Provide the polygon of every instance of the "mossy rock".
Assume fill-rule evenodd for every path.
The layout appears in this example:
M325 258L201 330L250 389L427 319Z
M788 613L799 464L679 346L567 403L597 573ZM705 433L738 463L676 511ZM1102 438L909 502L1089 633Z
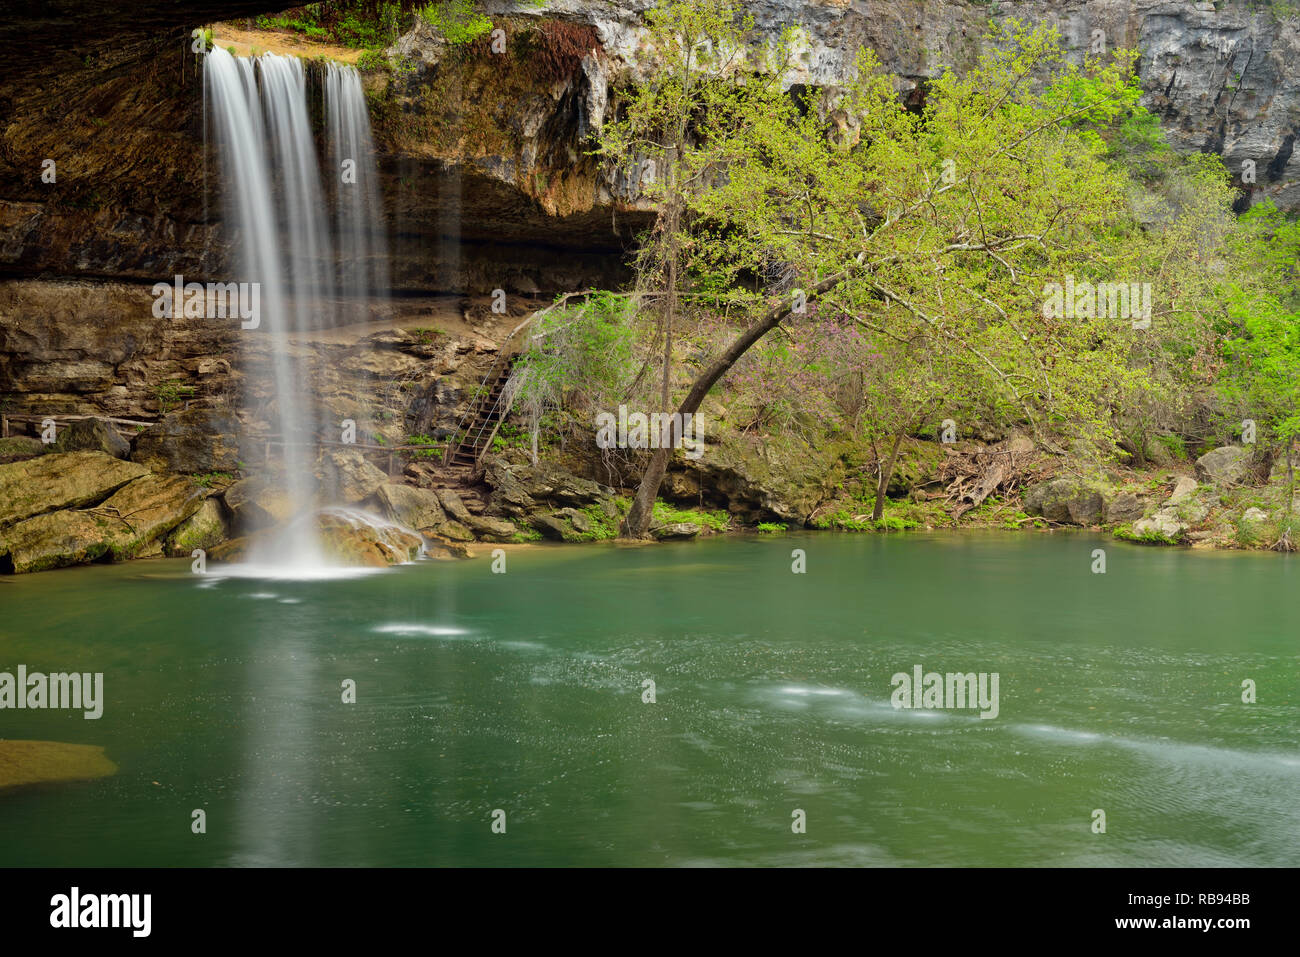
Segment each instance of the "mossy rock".
M118 772L118 767L105 756L103 747L61 742L0 739L0 790L26 785L56 782L90 780L110 776Z

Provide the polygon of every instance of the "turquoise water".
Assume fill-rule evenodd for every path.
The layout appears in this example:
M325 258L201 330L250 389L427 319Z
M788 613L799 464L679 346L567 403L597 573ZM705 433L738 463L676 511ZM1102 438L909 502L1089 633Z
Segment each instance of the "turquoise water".
M1288 556L1144 548L1077 533L737 536L653 547L603 545L511 550L505 574L493 574L485 547L474 561L423 563L360 578L318 583L192 576L187 561L159 561L68 570L0 581L0 670L104 671L106 706L98 722L68 712L0 710L0 736L102 745L120 771L107 779L0 791L0 865L1300 865L1300 610L1297 560ZM891 675L924 670L999 674L999 716L982 720L974 710L894 710ZM1090 572L1096 547L1107 549L1107 574ZM207 812L207 833L190 833L193 809ZM1242 704L1242 680L1256 682L1258 702ZM806 551L806 574L791 573L794 548ZM356 681L356 704L341 702L344 679ZM1092 833L1093 810L1106 811L1106 833ZM655 681L655 703L642 702L644 680ZM493 811L504 811L505 833L492 832ZM791 832L796 810L806 815L806 833Z

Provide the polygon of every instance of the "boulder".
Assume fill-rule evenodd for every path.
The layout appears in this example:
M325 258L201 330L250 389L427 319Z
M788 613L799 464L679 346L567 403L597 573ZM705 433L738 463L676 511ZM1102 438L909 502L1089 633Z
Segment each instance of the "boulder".
M117 766L107 758L102 747L93 745L46 741L18 740L0 740L0 789L40 783L88 780L110 776L117 772Z
M133 557L122 553L114 554L114 545L130 533L128 528L118 519L97 512L68 509L34 516L0 532L0 570L20 574L76 565L120 557Z
M45 513L92 504L100 501L127 483L148 473L145 466L117 459L103 452L89 451L50 454L23 461L0 465L0 527Z
M555 517L566 519L573 527L577 531L584 534L593 532L594 524L590 516L576 509L566 508L553 513Z
M1251 466L1249 451L1239 446L1224 446L1208 452L1196 460L1195 468L1197 477L1200 481L1214 484L1224 488L1242 484L1249 478Z
M512 465L497 460L489 464L485 480L495 489L503 493L499 499L503 504L513 504L526 510L541 502L550 505L583 507L613 496L612 489L554 466L543 463L535 466L530 464Z
M12 436L7 438L0 439L0 465L29 459L47 452L48 448L39 438L28 436Z
M521 517L536 508L537 504L527 490L524 483L517 477L513 469L500 460L495 460L487 467L486 480L493 490L489 498L489 507L493 512L510 516Z
M575 542L583 540L583 535L575 530L570 523L561 518L544 514L533 514L529 519L533 527L545 537L553 540L565 542Z
M140 547L161 537L195 514L202 505L207 493L186 476L161 476L150 474L134 480L121 488L96 509L121 520L129 531L120 540L116 549L137 554Z
M358 449L338 449L325 452L318 461L315 474L320 483L321 494L325 501L346 504L355 504L373 495L380 487L389 481L385 472L365 459Z
M518 528L509 520L484 516L472 516L469 524L470 528L480 540L491 542L512 542L518 533Z
M658 526L650 529L650 534L656 539L662 541L691 539L696 537L700 534L701 528L698 524L685 522Z
M1069 478L1060 478L1033 486L1024 494L1024 511L1030 515L1040 515L1050 521L1062 524L1093 525L1101 520L1105 504L1100 492Z
M131 445L111 424L100 418L89 418L73 421L58 429L55 442L48 449L55 453L81 451L100 451L119 459L126 459L130 457Z
M371 521L366 517L349 510L324 509L316 515L316 524L321 548L328 561L350 566L382 567L413 561L418 558L423 548L423 540L419 535L384 520Z
M437 526L427 533L431 537L444 539L456 542L468 542L474 540L474 534L470 529L461 523L453 520L447 520Z
M1140 518L1145 510L1145 501L1133 492L1122 492L1106 503L1104 515L1106 523L1128 522Z
M1171 541L1176 541L1181 539L1186 531L1186 527L1173 509L1164 508L1150 517L1142 519L1132 525L1132 531L1138 537L1155 536Z
M380 511L397 524L422 532L441 526L447 519L438 495L433 490L392 483L383 483L376 491L374 497Z
M117 560L163 554L159 539L197 511L205 494L186 477L147 474L125 485L107 500L93 509L67 509L35 516L13 525L0 535L0 560L7 571L22 573L105 560Z
M458 493L449 489L442 489L437 491L437 496L448 516L452 519L465 525L471 525L473 517L464 504Z
M473 558L473 552L463 542L455 541L435 536L426 536L426 547L431 555L463 559Z
M1165 502L1165 506L1174 506L1184 503L1194 496L1198 488L1197 480L1186 476L1178 478L1171 496Z
M157 471L167 471L185 474L199 474L215 471L232 472L240 469L240 456L238 444L239 424L233 414L223 410L200 406L172 413L136 437L131 459Z
M1263 510L1257 507L1250 507L1242 515L1243 520L1253 522L1262 522L1268 520L1268 514Z
M296 513L297 509L286 494L283 486L266 477L250 477L234 483L225 490L223 499L231 514L233 528L238 532L244 533L270 527L276 524L286 521Z
M183 521L168 535L164 544L164 553L173 557L189 557L194 549L210 550L226 540L229 535L229 520L219 497L213 496L205 499L195 513Z

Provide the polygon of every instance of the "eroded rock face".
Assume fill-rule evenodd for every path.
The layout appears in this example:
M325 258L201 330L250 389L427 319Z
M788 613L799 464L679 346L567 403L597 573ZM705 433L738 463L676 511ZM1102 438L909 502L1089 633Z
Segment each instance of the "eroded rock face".
M648 205L636 186L590 160L583 142L618 108L623 84L655 69L645 45L643 16L651 0L551 0L543 6L487 0L483 9L513 35L546 19L591 30L597 42L564 77L533 77L526 50L481 63L460 62L436 33L416 21L392 51L414 68L401 76L368 75L386 206L395 226L393 277L399 288L549 290L609 285L618 273L622 240L610 217L617 206L629 231L644 225ZM140 0L130 18L106 14L81 32L75 57L64 40L27 70L0 73L0 100L8 106L0 155L0 267L15 273L131 277L144 284L166 280L176 272L199 280L227 278L229 253L216 210L204 209L202 151L190 148L200 131L201 75L196 58L173 64L180 30L164 35L164 24L210 22L214 8L237 17L232 5ZM1300 19L1277 17L1274 4L1229 0L1211 5L1172 0L806 0L763 0L743 5L756 22L756 50L771 44L786 25L801 25L788 83L834 89L851 77L859 47L873 49L907 101L920 106L926 85L948 67L963 69L977 61L988 19L1054 23L1075 60L1103 39L1107 48L1137 48L1145 101L1180 151L1219 153L1255 200L1268 195L1288 209L1300 205L1300 158L1294 149L1300 102ZM42 158L77 155L52 185L38 181ZM82 375L101 374L106 360L87 351ZM79 4L60 11L76 17L100 4ZM0 28L23 30L24 18L12 16ZM454 234L464 241L452 247L441 238ZM49 32L56 17L35 23Z
M61 509L75 508L100 501L132 480L147 474L148 470L140 465L119 460L103 452L72 452L60 454L53 454L0 466L0 528L26 518Z

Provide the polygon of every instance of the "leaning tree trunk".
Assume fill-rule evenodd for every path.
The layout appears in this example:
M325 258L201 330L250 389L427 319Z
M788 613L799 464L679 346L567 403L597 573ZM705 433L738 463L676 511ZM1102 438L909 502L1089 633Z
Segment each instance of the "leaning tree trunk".
M620 527L620 536L628 538L646 538L652 518L653 506L679 436L677 426L687 415L696 413L706 396L719 379L765 334L775 328L793 312L793 304L773 308L752 324L710 365L697 377L677 410L680 415L671 420L669 440L651 456L631 506ZM833 288L847 276L849 271L845 270L827 278L815 286L804 299L809 301ZM855 265L861 265L866 255L859 254Z
M895 437L887 462L880 463L875 500L873 507L872 520L876 524L881 521L888 486L894 471L905 431L901 429Z

